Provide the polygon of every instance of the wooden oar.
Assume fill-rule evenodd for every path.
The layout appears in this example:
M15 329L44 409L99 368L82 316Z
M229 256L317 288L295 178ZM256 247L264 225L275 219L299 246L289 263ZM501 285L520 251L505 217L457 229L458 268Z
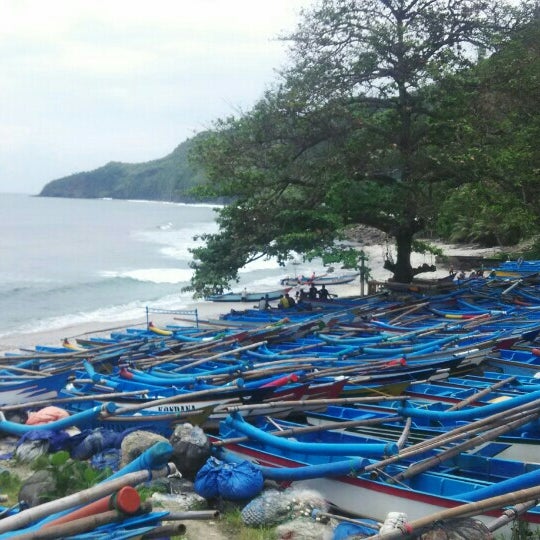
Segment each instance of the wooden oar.
M415 312L422 308L427 306L430 302L422 302L416 305L404 310L400 315L399 315L390 320L389 323L393 325L400 320L405 316Z
M513 376L508 378L494 384L486 388L479 391L465 399L455 404L447 409L448 411L459 410L468 405L478 400L503 386L512 382L516 380L517 376Z
M412 423L412 418L410 417L406 419L404 429L397 442L397 445L400 451L402 450L406 443L406 441L409 435Z

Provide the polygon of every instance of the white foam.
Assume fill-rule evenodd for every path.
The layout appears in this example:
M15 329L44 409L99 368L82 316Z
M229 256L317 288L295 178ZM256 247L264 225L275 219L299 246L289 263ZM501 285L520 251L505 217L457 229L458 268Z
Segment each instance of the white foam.
M180 293L173 295L169 295L152 302L136 301L118 305L100 308L86 312L78 312L29 322L25 324L18 326L16 330L0 333L0 338L6 337L12 335L27 334L43 332L49 332L60 329L88 323L94 323L95 321L112 322L122 322L127 320L144 319L146 315L146 306L161 309L171 309L178 310L185 309L192 299L189 293Z

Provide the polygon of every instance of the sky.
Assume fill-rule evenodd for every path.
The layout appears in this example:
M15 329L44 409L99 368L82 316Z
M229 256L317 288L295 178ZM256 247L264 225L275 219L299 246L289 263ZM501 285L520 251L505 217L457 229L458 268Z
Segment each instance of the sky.
M214 121L250 109L277 78L276 71L286 63L287 44L275 38L294 29L299 20L300 9L310 6L311 0L0 0L0 192L37 194L49 181L78 172L92 170L112 161L136 163L164 157L183 141L201 131L211 128Z

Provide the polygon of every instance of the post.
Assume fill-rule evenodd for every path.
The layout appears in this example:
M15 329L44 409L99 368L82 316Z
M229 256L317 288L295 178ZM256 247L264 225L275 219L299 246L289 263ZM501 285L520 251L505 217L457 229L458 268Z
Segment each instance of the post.
M360 292L361 296L364 296L365 270L365 256L363 252L361 252L360 257L361 264L360 269Z

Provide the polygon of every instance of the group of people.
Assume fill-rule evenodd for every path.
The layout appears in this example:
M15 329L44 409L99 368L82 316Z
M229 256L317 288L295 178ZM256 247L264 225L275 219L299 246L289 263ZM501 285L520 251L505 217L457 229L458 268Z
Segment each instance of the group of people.
M323 283L320 290L317 290L316 286L312 283L307 293L302 289L298 290L296 294L297 298L314 300L318 298L322 300L327 300L331 296Z
M458 280L462 280L476 278L483 278L484 276L484 270L482 269L475 270L473 269L469 275L468 277L463 270L461 270L457 273L453 268L450 268L449 274L453 277Z
M308 310L313 308L312 307L308 300L314 300L318 299L323 300L328 300L331 295L323 284L319 290L312 284L307 292L302 288L297 291L294 298L287 292L282 295L278 302L277 308L282 309L289 309L295 307ZM260 298L258 306L259 310L267 310L272 307L269 302L268 294Z

